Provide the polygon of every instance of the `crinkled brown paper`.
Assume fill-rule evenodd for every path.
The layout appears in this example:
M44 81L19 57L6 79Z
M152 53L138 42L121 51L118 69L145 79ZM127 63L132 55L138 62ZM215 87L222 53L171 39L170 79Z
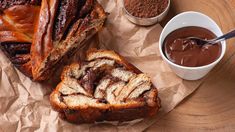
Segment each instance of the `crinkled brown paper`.
M123 15L121 8L121 0L100 0L101 5L102 4L106 11L110 13L105 28L98 34L99 41L93 38L92 43L96 42L91 46L97 46L98 42L100 47L114 50L127 58L127 60L144 72L150 75L154 84L158 88L160 97L162 102L162 107L157 116L150 118L127 123L102 123L90 124L74 125L62 120L58 117L58 113L53 110L52 109L49 102L49 95L56 83L41 83L33 82L27 77L26 77L16 69L4 55L1 51L0 54L0 113L0 131L12 132L17 131L30 132L34 131L39 132L50 132L63 131L67 132L103 131L143 131L155 122L159 120L159 118L170 111L187 96L193 92L199 85L200 81L189 82L181 79L174 74L168 66L168 65L164 63L160 56L158 49L158 41L162 28L159 24L149 27L139 27L129 22Z

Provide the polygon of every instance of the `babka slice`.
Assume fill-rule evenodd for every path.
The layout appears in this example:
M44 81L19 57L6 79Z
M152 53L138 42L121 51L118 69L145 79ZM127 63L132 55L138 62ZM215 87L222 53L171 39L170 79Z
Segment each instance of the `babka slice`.
M150 78L125 60L125 59L114 52L113 51L93 49L87 52L87 57L85 62L80 62L70 65L65 68L61 77L61 81L50 95L50 101L53 108L61 114L62 118L74 123L91 123L97 121L127 121L152 116L156 114L160 107L160 100L158 97L158 91L151 82Z

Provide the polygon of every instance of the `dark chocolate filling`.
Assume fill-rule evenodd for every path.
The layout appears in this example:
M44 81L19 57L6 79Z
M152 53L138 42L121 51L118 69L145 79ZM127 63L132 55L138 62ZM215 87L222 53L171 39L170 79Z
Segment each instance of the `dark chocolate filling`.
M102 81L106 79L110 79L112 81L108 84L107 88L108 87L115 84L116 83L122 81L120 78L115 77L111 75L111 71L115 68L120 68L124 70L133 72L135 72L131 70L120 64L116 62L115 61L114 66L112 66L104 65L95 70L92 69L92 67L85 70L85 74L78 78L77 77L78 81L84 89L86 91L91 95L94 96L94 92L95 92L97 87ZM141 101L145 100L144 96L146 95L149 90L146 90L137 97L139 98L133 98L129 99L129 98L124 99L124 103L125 102L129 100L137 100ZM109 103L105 98L101 98L97 101L100 103L104 103L107 104ZM90 62L83 61L81 64L83 68L83 66L88 64ZM80 94L86 96L88 96L80 93L75 93L77 94L72 94L70 95L75 95ZM101 61L103 58L101 59L96 59ZM75 76L71 75L72 78ZM153 87L154 86L151 86L151 90ZM65 96L70 96L68 95L62 95ZM108 59L110 58L106 58L104 59ZM106 92L104 91L103 91L104 93Z
M7 51L9 55L14 56L16 56L16 54L26 54L30 53L31 43L27 43L11 42L5 42L0 44L2 45L0 46L4 46L2 47Z
M30 55L24 55L26 56L22 55L18 55L16 56L11 58L12 63L16 64L17 65L22 65L30 61Z
M53 39L56 40L60 40L62 37L66 29L76 16L77 11L78 10L76 9L80 7L77 7L76 6L78 2L77 0L73 0L69 1L65 0L61 0L60 4L59 2L59 7L57 12L54 26L54 30Z
M55 19L55 22L53 32L53 40L58 41L62 40L60 39L65 39L70 29L77 20L82 18L88 15L92 8L92 4L94 4L94 1L92 0L79 0L81 1L73 0L69 1L65 0L61 0L59 4L59 5Z
M13 64L24 64L28 62L29 60L30 62L30 57L29 52L30 54L31 43L27 43L11 42L3 42L5 43L0 43L0 45L6 55L9 57Z

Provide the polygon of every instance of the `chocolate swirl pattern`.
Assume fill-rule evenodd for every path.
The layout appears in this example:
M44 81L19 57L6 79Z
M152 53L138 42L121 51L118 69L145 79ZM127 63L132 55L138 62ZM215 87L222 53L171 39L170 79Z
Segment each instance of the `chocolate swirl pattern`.
M50 99L51 103L55 110L59 111L63 118L71 122L78 123L83 123L106 120L111 121L113 120L126 121L154 115L159 110L160 102L157 96L158 92L151 82L150 78L145 74L141 73L140 71L114 52L105 50L92 50L88 52L86 61L70 65L65 68L61 77L62 81L58 84L56 89L52 92Z

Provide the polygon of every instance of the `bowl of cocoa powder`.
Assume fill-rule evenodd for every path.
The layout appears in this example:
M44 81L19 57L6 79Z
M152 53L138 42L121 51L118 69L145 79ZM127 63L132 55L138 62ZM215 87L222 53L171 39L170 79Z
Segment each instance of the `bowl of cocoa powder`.
M122 9L124 14L128 20L135 24L143 26L147 26L152 25L161 21L164 19L168 12L170 7L170 0L122 0L123 7Z
M123 8L122 7L125 16L126 16L128 20L135 24L139 25L146 26L152 25L161 21L164 19L168 12L170 7L170 0L122 0Z

